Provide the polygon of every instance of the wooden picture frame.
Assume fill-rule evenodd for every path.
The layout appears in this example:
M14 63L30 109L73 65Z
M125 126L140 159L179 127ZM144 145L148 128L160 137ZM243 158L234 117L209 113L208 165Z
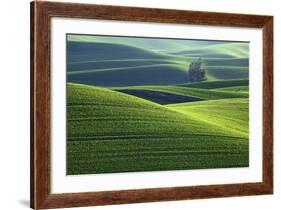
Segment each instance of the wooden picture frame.
M31 180L30 190L31 208L37 209L56 208L132 203L197 199L236 196L245 196L267 194L273 194L273 16L267 16L223 13L190 11L111 6L92 5L88 4L60 3L39 1L31 2L31 163ZM263 37L263 156L263 177L262 182L234 184L189 186L162 188L94 192L87 192L56 194L51 194L50 156L51 152L50 141L51 124L50 85L50 41L51 26L50 22L52 17L59 17L89 19L119 20L164 23L189 24L219 26L232 26L262 29Z

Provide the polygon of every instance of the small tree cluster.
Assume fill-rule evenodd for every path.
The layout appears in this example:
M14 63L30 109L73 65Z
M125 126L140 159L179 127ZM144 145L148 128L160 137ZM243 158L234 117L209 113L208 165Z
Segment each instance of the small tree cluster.
M201 58L197 60L198 61L193 62L189 65L188 74L188 78L190 82L197 82L207 80L206 71L206 69L202 67L203 63L202 64L202 60Z

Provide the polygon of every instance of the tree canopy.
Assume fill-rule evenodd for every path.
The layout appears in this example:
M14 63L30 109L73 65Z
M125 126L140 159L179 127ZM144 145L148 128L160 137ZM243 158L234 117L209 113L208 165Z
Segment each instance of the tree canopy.
M188 71L188 78L190 82L197 82L207 80L206 70L203 66L202 68L203 63L201 58L198 59L198 60L191 63L190 63Z

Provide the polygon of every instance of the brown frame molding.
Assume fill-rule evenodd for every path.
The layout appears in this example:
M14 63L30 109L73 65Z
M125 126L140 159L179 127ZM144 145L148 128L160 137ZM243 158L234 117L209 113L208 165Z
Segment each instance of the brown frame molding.
M38 209L70 207L147 202L223 197L256 195L273 193L273 16L267 16L191 11L141 8L69 3L60 3L52 2L36 1L31 3L31 172L31 178L30 192L31 208ZM263 32L263 181L259 183L253 183L182 187L160 188L137 190L129 190L98 192L89 192L58 194L51 194L50 187L50 91L50 21L52 17L82 18L95 19L120 20L165 23L210 25L223 26L235 26L239 27L262 28Z

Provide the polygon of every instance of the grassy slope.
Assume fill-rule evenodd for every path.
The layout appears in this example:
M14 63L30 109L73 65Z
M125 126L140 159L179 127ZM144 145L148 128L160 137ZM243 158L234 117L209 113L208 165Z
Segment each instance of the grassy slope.
M208 66L207 69L207 78L211 80L223 80L240 79L246 79L250 76L249 75L248 67L227 66L226 66Z
M134 89L120 89L117 91L124 93L148 100L162 105L178 103L191 102L205 100L200 98L183 95L176 94L174 93L170 93L159 91L152 90Z
M245 79L240 79L238 80L230 80L224 81L226 80L214 81L209 81L197 82L182 84L178 86L180 86L194 88L207 89L224 88L229 87L244 86L248 86L249 82L249 80Z
M206 66L225 66L248 67L249 65L249 59L247 58L238 58L224 59L220 59L208 58L203 60Z
M217 117L217 122L223 121L227 122L227 127L208 121L212 111L216 111L220 105L219 101L215 104L210 101L213 108L206 118L196 116L197 111L190 106L191 114L182 107L169 106L165 107L142 99L106 89L74 84L68 84L68 107L67 111L68 119L68 137L67 152L68 174L78 174L135 171L168 170L247 166L248 162L248 144L246 131L232 129L238 124L234 121L232 126L228 125L231 121L227 121L226 114L230 111L238 116L240 111L242 116L245 110L235 106L231 106L231 110L225 108ZM241 99L241 103L246 104L246 100ZM228 99L229 103L237 99Z
M249 50L248 49L248 44L246 43L222 43L220 44L203 46L199 46L195 47L192 49L181 51L177 51L173 53L179 55L184 55L192 57L213 58L222 58L226 59L235 58L247 58Z
M218 88L215 90L220 91L224 91L239 92L243 92L248 93L249 91L249 86L238 86L234 87L230 87L222 88Z
M74 42L68 42L68 81L99 86L110 86L156 84L173 84L187 82L186 71L187 61L183 61L180 56L174 56L162 53L155 52L136 47L120 44L104 43Z
M89 41L68 41L67 48L67 55L68 81L99 86L114 86L157 85L184 83L188 81L186 74L189 63L198 58L194 57L185 57L179 53L179 55L173 55L154 51L121 43L87 42ZM230 79L235 79L248 78L248 58L245 58L247 50L243 48L242 44L236 44L227 43L223 44L216 44L199 46L191 45L189 52L195 51L191 49L196 49L197 55L192 54L188 55L201 57L205 55L204 60L207 70L207 75L209 80ZM177 46L180 42L175 42L173 46ZM144 81L143 85L140 81ZM83 37L77 37L80 39Z
M138 38L134 37L132 38L128 37L122 38L123 37L103 36L83 36L72 35L68 36L68 41L90 42L107 43L130 44L128 45L149 49L157 49L161 51L165 51L175 49L185 49L184 42L185 41L175 40L171 40L168 42L166 42L161 39L145 38Z
M100 60L107 60L130 59L173 59L175 58L179 60L180 56L175 56L162 53L156 52L142 48L123 44L111 43L86 42L79 42L67 41L67 49L68 63L79 62L95 61Z
M131 86L116 88L111 88L132 95L133 95L156 102L162 104L167 104L183 102L187 102L199 100L217 99L234 98L248 98L249 95L248 86L249 81L245 79L243 80L231 80L209 81L198 82L192 83L188 83L179 85L171 86ZM190 98L181 98L184 97L192 97ZM167 99L171 99L170 101Z
M145 85L149 85L153 84L160 85L174 84L183 83L187 82L186 72L181 67L177 65L167 64L160 64L162 65L157 65L143 66L123 68L114 69L92 70L88 70L81 72L72 72L68 74L68 81L73 82L79 83L88 84L99 86L122 86Z
M184 50L196 48L201 46L220 44L222 43L218 41L190 40L169 39L168 43L165 39L154 38L150 38L144 37L146 38L136 37L127 37L105 36L98 36L72 35L68 35L68 41L90 42L109 43L128 44L132 46L143 48L156 50L164 52L166 52L178 50Z
M239 58L248 58L249 54L249 47L248 43L222 43L224 44L209 46L205 47L206 50L212 50L220 52L224 54L231 55L234 57Z
M241 135L248 137L248 105L249 107L248 99L243 99L239 98L237 99L226 99L206 101L185 103L176 104L172 105L168 105L168 107L185 114L186 115L191 118L198 119L202 119L202 121L210 123L223 128L227 126L227 130L232 130L236 132L241 132Z
M161 85L155 86L150 86L146 85L148 86L132 86L117 88L114 89L119 90L146 90L157 91L160 93L158 94L164 93L168 93L186 96L198 98L203 99L215 99L236 98L248 98L248 93L244 92L221 91L206 89L192 88L180 86L159 86Z
M68 63L67 67L69 73L74 72L89 70L98 70L118 68L123 67L127 68L128 67L146 66L150 65L171 64L181 64L178 62L173 60L157 59L123 59L119 60L100 60L92 61L80 62L76 62Z

